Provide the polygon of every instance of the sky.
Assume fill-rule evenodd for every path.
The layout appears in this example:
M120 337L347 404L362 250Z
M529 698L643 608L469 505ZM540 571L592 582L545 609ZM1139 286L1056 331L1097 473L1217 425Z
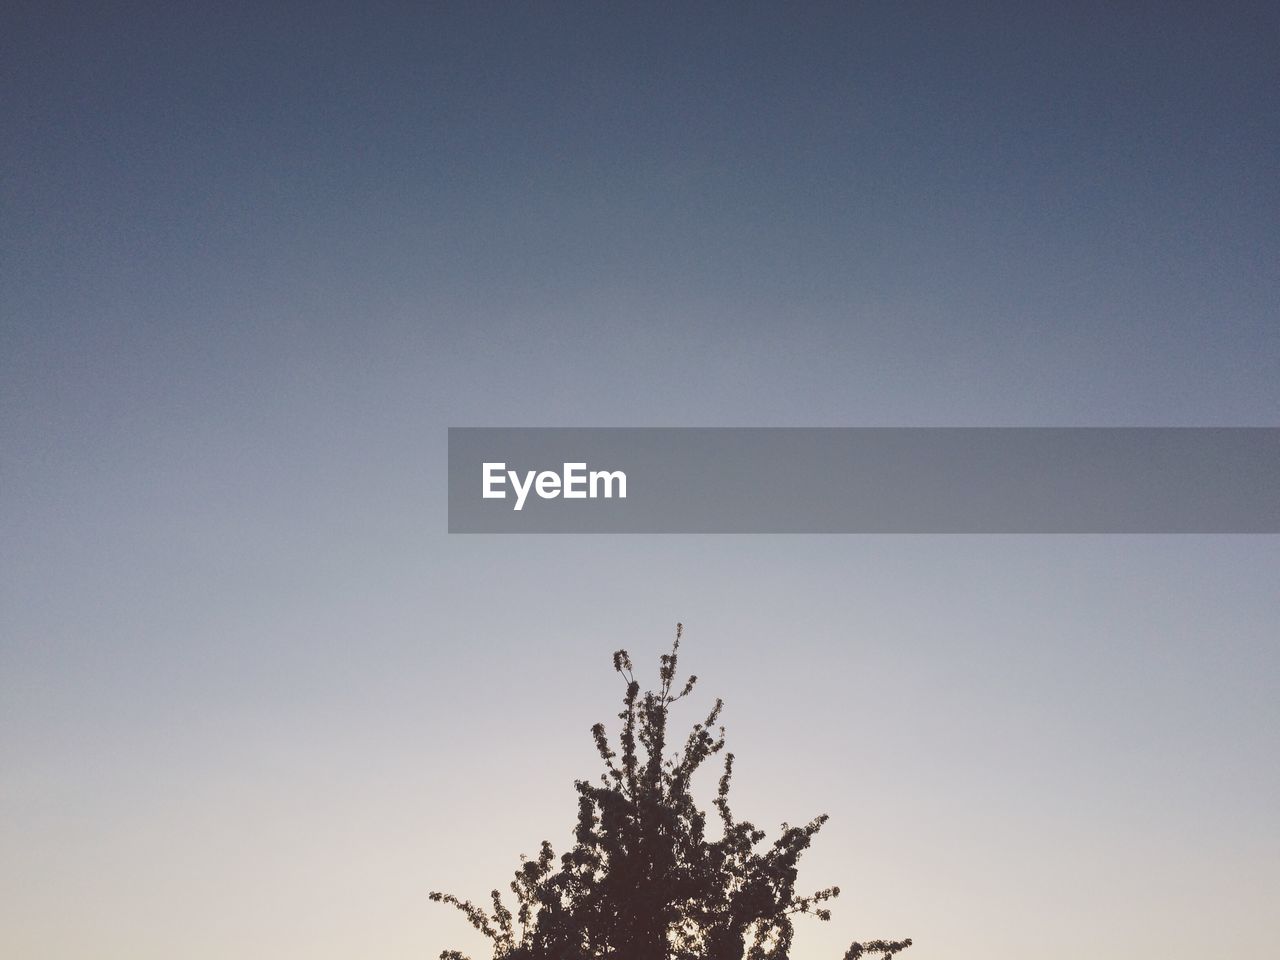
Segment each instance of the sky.
M801 883L842 886L833 921L800 928L796 960L839 957L854 938L913 937L912 959L1265 956L1280 942L1280 743L1277 542L1272 536L448 536L444 451L447 426L1275 426L1280 418L1279 15L1264 4L728 5L200 5L181 3L108 9L19 2L0 14L3 212L0 216L0 954L30 958L429 957L448 947L487 955L461 916L426 900L435 888L482 900L544 838L565 846L576 810L571 781L597 771L589 727L617 712L613 649L655 666L680 620L703 701L724 696L739 812L764 826L832 814L802 864Z

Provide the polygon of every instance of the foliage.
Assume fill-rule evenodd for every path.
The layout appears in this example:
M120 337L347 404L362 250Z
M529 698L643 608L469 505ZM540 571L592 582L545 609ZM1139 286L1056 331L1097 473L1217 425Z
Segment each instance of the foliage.
M661 657L659 689L641 694L627 651L614 653L614 668L626 681L617 753L611 746L602 723L591 731L605 770L597 782L577 781L578 813L574 847L558 859L545 840L536 859L525 858L510 887L517 901L514 914L494 889L491 912L448 894L432 893L430 899L460 908L474 927L492 941L494 960L788 960L796 914L830 919L828 903L840 893L837 886L800 896L796 891L797 861L828 817L820 816L802 826L783 825L780 837L764 847L765 832L732 814L728 799L735 755L726 752L714 806L721 828L717 839L707 837L708 814L698 808L691 793L691 779L704 762L725 749L724 728L718 724L723 704L718 698L708 715L689 732L682 749L668 754L667 724L670 707L691 693L698 679L692 676L674 692L682 627L678 625L672 652ZM844 960L892 956L911 945L911 940L853 943ZM444 951L440 960L466 960L458 951Z

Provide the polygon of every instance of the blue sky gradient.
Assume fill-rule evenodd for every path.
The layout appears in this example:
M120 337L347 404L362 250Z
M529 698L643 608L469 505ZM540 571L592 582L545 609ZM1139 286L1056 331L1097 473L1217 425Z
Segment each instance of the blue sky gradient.
M844 887L834 922L801 930L796 960L839 956L854 937L914 936L913 960L1001 956L1186 958L1274 951L1280 878L1277 545L1274 537L448 537L444 532L447 425L1276 425L1280 409L1278 15L1271 5L940 4L776 5L171 5L90 11L59 4L12 4L3 15L3 214L0 218L0 954L32 958L417 957L455 945L483 955L461 919L425 901L430 888L481 898L545 837L564 845L573 818L572 779L595 771L588 727L617 712L608 655L620 645L648 663L686 621L686 663L727 706L742 811L763 825L832 813L809 858L811 884Z

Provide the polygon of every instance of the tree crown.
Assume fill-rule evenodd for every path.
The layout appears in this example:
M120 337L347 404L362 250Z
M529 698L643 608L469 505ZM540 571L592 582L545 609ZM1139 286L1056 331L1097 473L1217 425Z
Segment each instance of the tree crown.
M545 840L537 858L524 858L509 887L517 900L514 914L494 889L489 911L449 894L433 892L430 899L456 906L491 943L496 960L789 960L795 915L804 914L830 920L829 902L841 893L837 886L802 895L796 892L797 862L828 817L822 814L800 827L783 824L781 834L769 845L764 831L733 815L728 801L735 756L726 750L720 698L687 735L682 748L668 753L668 717L672 705L692 694L698 678L692 675L677 688L676 679L682 628L678 623L672 651L660 657L658 689L642 692L627 651L616 651L612 665L626 683L616 751L600 722L590 730L605 770L596 781L577 780L578 809L574 847L558 858ZM696 805L691 789L692 777L708 759L723 752L723 767L713 805L721 828L715 840L707 836L708 815ZM844 960L875 956L888 959L912 944L907 940L852 943ZM456 951L444 951L440 960L468 960Z

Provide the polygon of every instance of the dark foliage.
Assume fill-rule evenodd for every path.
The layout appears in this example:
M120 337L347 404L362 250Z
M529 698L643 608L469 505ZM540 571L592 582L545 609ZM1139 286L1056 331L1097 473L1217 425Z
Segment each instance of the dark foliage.
M725 749L720 699L686 737L682 750L668 753L667 723L670 706L692 693L697 677L675 687L681 629L678 624L674 649L661 657L659 688L642 694L626 651L614 653L614 668L626 681L617 753L611 746L602 723L591 729L605 771L598 782L577 781L578 813L574 848L557 859L546 841L537 857L524 860L510 887L517 900L514 914L494 889L491 912L447 894L432 893L430 899L455 905L493 944L494 960L776 960L788 960L793 934L792 917L803 913L829 920L828 902L840 894L836 886L805 895L796 894L797 861L827 818L825 814L800 827L783 825L781 836L764 846L765 832L731 814L728 796L735 755L726 752L714 806L721 828L717 839L707 837L708 814L698 808L690 792L692 776L707 759ZM844 959L891 957L912 944L909 940L853 943ZM467 960L458 952L445 950L440 960Z

